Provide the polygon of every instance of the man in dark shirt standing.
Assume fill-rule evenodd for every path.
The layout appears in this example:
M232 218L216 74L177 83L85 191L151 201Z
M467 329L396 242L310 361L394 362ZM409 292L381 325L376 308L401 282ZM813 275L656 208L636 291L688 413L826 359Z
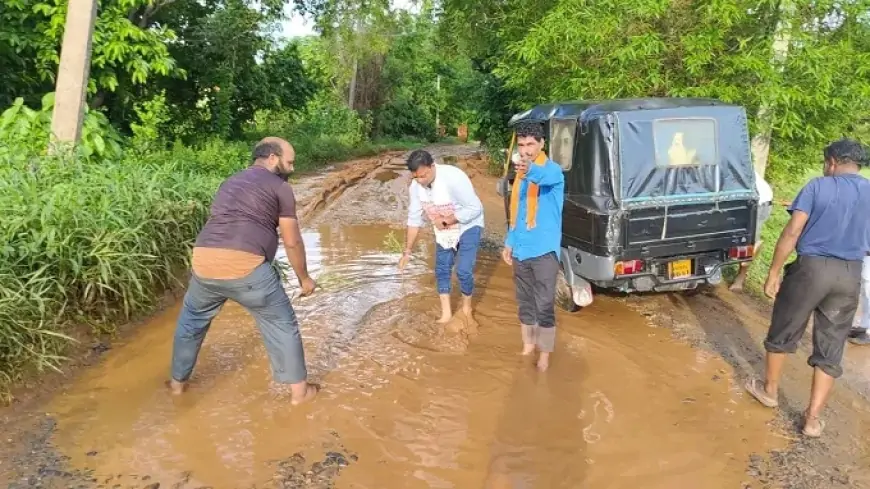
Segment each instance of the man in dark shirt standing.
M318 387L308 383L302 342L295 313L277 272L272 266L277 250L279 229L290 262L299 279L302 296L310 295L317 286L308 273L304 246L297 218L295 196L287 180L294 169L295 151L288 142L277 138L266 138L254 147L252 166L228 178L220 187L213 202L209 219L199 234L193 251L191 280L184 299L175 334L169 385L174 394L183 392L194 368L202 343L213 319L228 299L238 302L254 317L263 337L270 360L273 377L277 382L290 384L294 406L316 397Z
M809 316L813 314L813 352L807 362L814 370L810 400L805 416L803 434L812 437L820 437L825 426L820 416L835 381L843 372L841 363L845 345L857 307L863 259L870 248L870 182L859 174L860 166L867 163L867 154L862 144L845 138L830 144L824 151L824 176L813 179L802 189L790 206L791 217L778 240L765 287L765 294L775 299L771 322L765 343L766 354L766 378L764 382L753 379L745 387L759 402L768 407L778 407L778 386L787 354L795 353L808 324ZM785 266L785 274L780 285L780 271L792 250L797 252L797 259Z

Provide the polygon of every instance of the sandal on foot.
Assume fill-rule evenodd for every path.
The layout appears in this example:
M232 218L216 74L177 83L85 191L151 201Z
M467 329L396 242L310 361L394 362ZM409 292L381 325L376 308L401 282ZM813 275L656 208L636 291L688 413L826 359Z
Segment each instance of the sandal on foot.
M755 399L763 405L770 408L774 408L778 407L778 400L775 398L767 394L765 390L763 381L756 379L752 379L746 383L745 388Z
M807 426L807 422L811 417L805 414L805 420L804 427L802 430L803 435L812 438L817 438L821 437L825 427L825 422L817 417L813 417L818 423L818 428L808 429Z

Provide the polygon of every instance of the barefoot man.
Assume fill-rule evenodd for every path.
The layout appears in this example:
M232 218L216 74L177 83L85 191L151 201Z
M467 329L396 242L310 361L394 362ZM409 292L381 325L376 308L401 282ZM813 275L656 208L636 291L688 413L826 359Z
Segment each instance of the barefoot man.
M813 313L813 351L807 362L814 370L809 406L804 414L803 434L812 437L820 437L825 426L820 417L835 380L843 374L841 363L845 345L855 315L859 293L863 259L870 246L870 181L859 174L860 165L867 164L867 155L860 143L845 138L830 144L824 151L824 176L813 179L802 189L789 208L791 216L777 243L765 287L765 294L775 299L771 322L765 343L766 354L766 381L752 379L745 387L759 402L768 407L778 407L778 388L787 354L795 353L808 324L809 316ZM797 252L797 259L785 266L785 274L780 285L780 271L793 250Z
M523 355L532 355L537 347L540 353L537 364L539 371L546 371L549 365L549 355L554 350L556 330L555 325L555 298L557 278L560 268L559 258L561 245L562 215L564 199L564 176L560 166L548 158L542 150L544 143L543 127L536 123L521 123L515 128L519 162L515 162L516 174L510 198L509 227L502 255L504 261L513 267L519 318L523 344Z
M212 203L210 217L198 237L193 252L191 277L177 324L172 355L170 387L176 395L183 392L194 368L203 341L213 319L228 299L238 302L254 317L265 343L275 381L290 385L294 405L310 400L317 394L317 386L308 383L303 347L295 313L276 269L271 266L277 252L279 228L288 258L300 282L302 296L310 295L317 286L308 273L304 246L298 222L295 195L287 180L294 168L295 152L289 142L276 138L266 138L254 147L252 165L230 177L221 185Z
M449 330L457 332L465 327L465 321L473 325L472 304L472 295L474 288L474 270L484 224L483 206L468 176L459 168L449 165L435 164L431 154L423 150L416 150L410 154L407 160L407 167L414 177L409 189L410 195L408 212L406 246L398 266L403 270L409 260L425 216L433 224L436 244L435 271L437 286L441 304L441 316L438 322L442 324L450 323ZM451 321L453 317L450 299L452 272L455 265L462 296L461 314Z

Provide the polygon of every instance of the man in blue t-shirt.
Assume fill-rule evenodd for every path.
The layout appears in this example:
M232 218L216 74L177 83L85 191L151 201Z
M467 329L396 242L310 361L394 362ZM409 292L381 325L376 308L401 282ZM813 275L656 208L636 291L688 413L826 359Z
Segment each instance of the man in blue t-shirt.
M860 166L868 163L866 149L856 141L843 139L830 144L824 151L824 176L813 179L802 189L790 207L791 218L778 240L765 287L765 295L775 299L771 323L764 345L766 350L766 380L752 379L745 387L759 402L769 407L776 407L779 382L787 354L794 353L805 331L811 312L813 316L813 351L808 361L814 372L810 401L805 416L803 434L812 437L820 437L824 426L820 415L836 378L842 376L841 360L856 310L860 287L862 261L870 246L870 181L859 174ZM785 266L784 277L780 285L780 271L792 251L796 251L797 259Z

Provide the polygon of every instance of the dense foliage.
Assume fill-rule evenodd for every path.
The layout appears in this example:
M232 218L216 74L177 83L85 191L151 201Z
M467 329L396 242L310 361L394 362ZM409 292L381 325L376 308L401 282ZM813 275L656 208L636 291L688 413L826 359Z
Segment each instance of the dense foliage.
M461 0L443 0L442 38L454 40L455 48L468 54L491 83L486 85L492 101L505 101L480 108L496 129L488 131L498 137L508 114L534 103L564 100L659 96L689 96L712 97L745 105L755 134L765 122L755 117L763 106L773 114L772 177L782 178L816 164L822 144L852 132L855 124L870 113L870 4L867 0L829 1L802 0L782 1L739 0L709 1L634 0L630 1L543 0L466 2ZM789 50L784 58L774 59L774 40L784 39Z

